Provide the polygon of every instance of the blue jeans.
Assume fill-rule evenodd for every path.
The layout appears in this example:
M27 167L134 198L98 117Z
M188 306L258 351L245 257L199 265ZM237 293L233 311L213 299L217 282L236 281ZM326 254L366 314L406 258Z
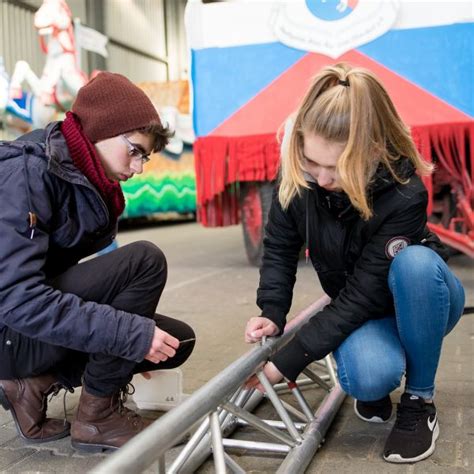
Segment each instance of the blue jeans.
M391 265L388 278L388 284L393 296L395 305L395 317L391 316L367 322L348 337L334 353L338 368L339 381L344 391L360 401L371 401L381 399L399 386L403 375L406 375L405 391L430 400L434 393L434 383L440 357L443 337L451 331L461 317L464 305L465 297L462 285L443 260L431 249L421 246L409 246L396 256Z

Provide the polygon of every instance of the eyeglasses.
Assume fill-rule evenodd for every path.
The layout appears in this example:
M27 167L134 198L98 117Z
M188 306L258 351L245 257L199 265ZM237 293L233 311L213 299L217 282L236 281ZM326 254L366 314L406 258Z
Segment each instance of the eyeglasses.
M129 156L130 156L135 159L140 159L142 163L143 164L144 164L150 161L150 156L135 145L124 135L120 135L127 145L128 149Z

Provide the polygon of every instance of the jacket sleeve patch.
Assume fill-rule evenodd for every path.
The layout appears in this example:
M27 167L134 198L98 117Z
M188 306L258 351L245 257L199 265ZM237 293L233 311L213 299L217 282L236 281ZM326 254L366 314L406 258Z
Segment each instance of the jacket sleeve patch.
M386 244L385 249L385 253L388 259L392 259L400 252L408 246L410 242L407 237L397 236L390 239Z

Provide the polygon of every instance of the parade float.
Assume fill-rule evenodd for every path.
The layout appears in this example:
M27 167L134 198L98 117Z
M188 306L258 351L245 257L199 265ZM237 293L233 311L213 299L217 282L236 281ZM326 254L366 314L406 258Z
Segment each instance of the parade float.
M44 67L39 78L27 62L21 59L16 63L12 75L8 74L0 56L0 123L3 129L3 138L13 139L35 128L42 128L51 121L63 119L65 112L69 110L79 89L99 71L94 71L89 78L82 69L80 62L80 50L84 49L106 56L107 37L96 31L82 25L79 19L74 19L65 0L44 0L34 16L34 27L38 35L41 50L45 55ZM146 82L138 84L150 97L164 121L175 131L175 135L163 153L153 154L142 175L122 184L126 205L122 219L174 219L193 218L196 207L196 192L193 151L192 146L194 137L189 109L188 81L165 82Z
M474 228L472 170L474 165L473 28L472 5L470 1L450 2L424 2L351 0L238 1L204 4L199 0L191 0L187 6L185 20L191 54L193 120L197 139L194 146L197 184L198 218L202 225L212 227L242 223L247 254L252 263L258 264L262 254L263 231L273 185L277 176L279 161L278 131L298 105L314 74L323 66L342 61L370 69L380 77L391 95L403 119L410 127L418 149L425 159L436 162L436 173L425 181L429 194L430 227L451 247L474 257Z

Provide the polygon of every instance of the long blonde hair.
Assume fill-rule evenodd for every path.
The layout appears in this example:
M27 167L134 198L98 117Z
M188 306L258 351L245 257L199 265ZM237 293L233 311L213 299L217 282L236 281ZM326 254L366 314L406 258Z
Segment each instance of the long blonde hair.
M292 199L297 195L301 195L304 188L309 188L304 176L303 156L304 134L315 134L327 140L347 144L338 161L336 168L340 185L362 217L367 220L373 215L367 192L368 187L379 164L383 163L397 181L404 182L394 171L393 164L402 157L408 157L421 175L432 173L432 165L422 160L414 144L408 128L400 118L386 90L376 76L369 70L340 63L322 69L315 77L298 110L295 115L290 137L286 137L282 149L279 200L283 208L287 209Z

